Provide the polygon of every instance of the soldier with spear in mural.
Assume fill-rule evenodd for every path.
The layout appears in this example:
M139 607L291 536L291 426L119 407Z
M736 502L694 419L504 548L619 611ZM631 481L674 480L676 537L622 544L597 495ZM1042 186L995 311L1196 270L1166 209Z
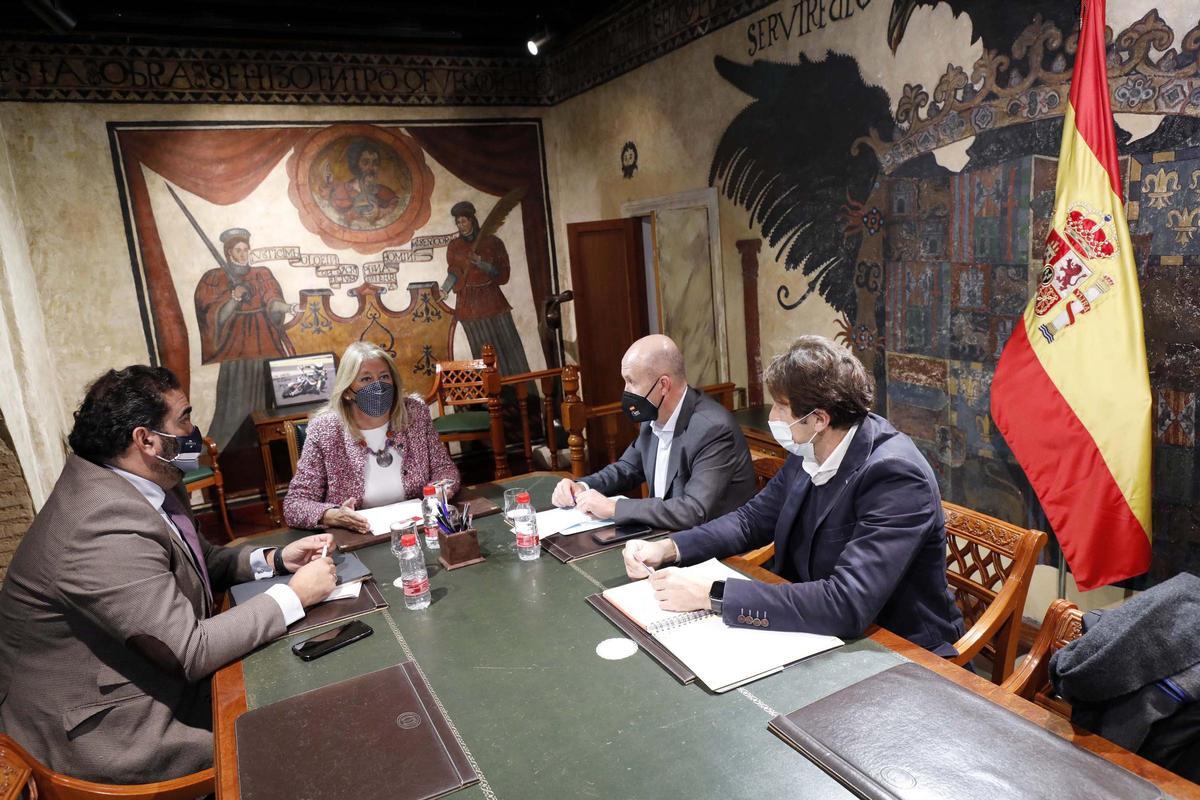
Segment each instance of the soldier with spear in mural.
M218 265L205 273L197 284L194 301L201 342L202 364L219 363L216 411L208 432L224 450L237 433L243 433L247 440L238 444L250 444L254 434L247 417L252 410L265 406L267 384L263 359L295 355L294 350L284 330L284 319L292 307L284 300L281 287L269 269L250 265L250 232L243 228L229 228L219 235L223 250L219 251L170 185L168 190Z

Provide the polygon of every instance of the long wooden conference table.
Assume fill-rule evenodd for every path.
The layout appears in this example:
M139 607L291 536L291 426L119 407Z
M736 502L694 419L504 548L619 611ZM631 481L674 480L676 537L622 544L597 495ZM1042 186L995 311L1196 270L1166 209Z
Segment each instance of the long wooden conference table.
M279 640L218 671L213 682L217 795L220 800L240 798L234 720L245 711L412 659L417 663L481 779L454 795L458 798L690 798L770 797L847 798L847 790L766 730L768 721L906 660L913 661L1150 780L1172 798L1200 798L1200 788L1060 718L883 630L728 693L711 695L698 684L681 685L644 652L613 662L596 656L596 644L621 632L585 603L585 596L627 582L619 548L564 565L547 553L532 563L517 559L513 535L500 514L476 521L485 562L453 571L443 570L430 558L431 607L415 612L406 610L401 591L391 585L399 567L386 542L356 552L371 569L390 607L360 618L375 630L372 636L312 662L302 662L289 651L297 636ZM535 505L546 508L558 474L536 473L481 487L499 504L504 487L523 486L531 491ZM284 529L252 537L255 545L286 543L307 533ZM294 758L327 759L330 770L338 770L338 754L296 753ZM778 581L772 574L757 569L750 577ZM981 743L980 758L987 759L986 743Z

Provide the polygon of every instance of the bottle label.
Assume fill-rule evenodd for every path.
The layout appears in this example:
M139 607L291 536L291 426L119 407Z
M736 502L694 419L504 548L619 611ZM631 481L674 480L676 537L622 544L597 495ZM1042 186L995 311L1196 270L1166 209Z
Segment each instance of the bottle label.
M536 547L539 543L539 535L535 532L520 532L516 534L516 543L518 547Z
M435 525L428 525L424 527L424 534L426 538L435 540L438 539L439 528Z
M403 587L404 595L408 597L420 596L429 590L429 582L427 577L418 580L408 579L403 580Z

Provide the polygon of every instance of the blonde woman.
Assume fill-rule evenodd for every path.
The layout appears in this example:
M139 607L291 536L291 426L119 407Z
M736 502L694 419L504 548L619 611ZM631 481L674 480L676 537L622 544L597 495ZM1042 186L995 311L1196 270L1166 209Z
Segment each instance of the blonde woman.
M460 478L446 448L434 430L428 408L418 396L401 397L402 384L392 358L376 344L355 341L342 355L329 404L310 421L303 450L284 503L284 522L295 528L344 528L365 533L369 531L368 521L354 509L374 507L420 496L424 486L434 481L450 480L449 495L458 490Z

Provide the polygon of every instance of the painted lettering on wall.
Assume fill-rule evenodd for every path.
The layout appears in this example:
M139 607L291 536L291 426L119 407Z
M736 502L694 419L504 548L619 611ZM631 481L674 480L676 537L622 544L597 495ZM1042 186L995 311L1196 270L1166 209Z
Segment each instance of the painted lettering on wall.
M786 42L817 30L825 29L829 24L848 19L856 12L868 8L871 0L798 0L788 9L766 15L750 23L747 28L748 55L752 56L781 42Z

